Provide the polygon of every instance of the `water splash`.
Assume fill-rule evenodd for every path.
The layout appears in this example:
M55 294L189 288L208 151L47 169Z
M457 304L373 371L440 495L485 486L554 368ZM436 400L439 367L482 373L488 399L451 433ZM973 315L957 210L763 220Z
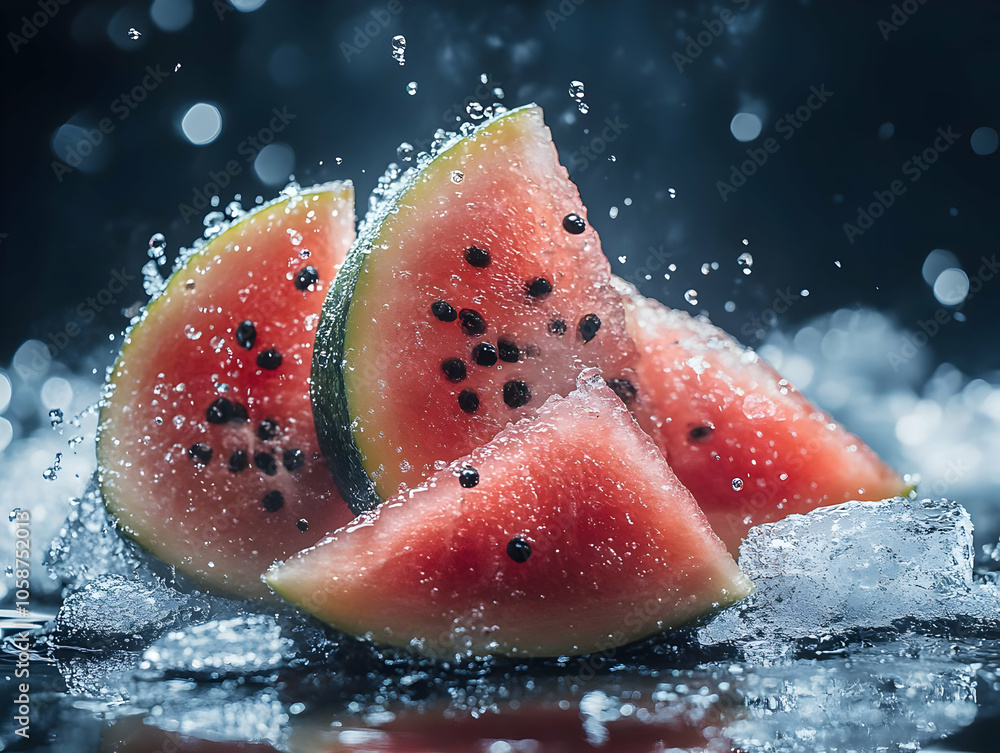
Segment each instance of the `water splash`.
M392 51L392 56L401 66L405 64L405 56L406 40L403 35L396 35L391 39Z

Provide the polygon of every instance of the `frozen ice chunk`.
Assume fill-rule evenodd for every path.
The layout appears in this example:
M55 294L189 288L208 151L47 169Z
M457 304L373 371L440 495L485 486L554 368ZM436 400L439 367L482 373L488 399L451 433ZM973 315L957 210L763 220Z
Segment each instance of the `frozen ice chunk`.
M841 635L868 628L889 628L899 621L942 624L946 622L997 627L1000 623L1000 593L994 585L973 584L972 523L964 507L952 501L896 499L848 503L819 509L752 529L741 549L739 565L755 583L758 591L736 607L721 613L698 633L703 644L742 644L744 650L757 656L788 654L788 640Z
M198 617L206 607L196 598L182 594L158 583L116 574L100 576L66 598L58 613L51 641L60 647L76 647L91 650L138 650L144 648L165 632Z
M275 616L252 614L223 620L216 620L169 632L147 649L143 656L142 669L157 672L197 675L207 673L217 676L227 674L245 675L269 671L287 664L290 657L294 656L292 640L282 634L282 628Z

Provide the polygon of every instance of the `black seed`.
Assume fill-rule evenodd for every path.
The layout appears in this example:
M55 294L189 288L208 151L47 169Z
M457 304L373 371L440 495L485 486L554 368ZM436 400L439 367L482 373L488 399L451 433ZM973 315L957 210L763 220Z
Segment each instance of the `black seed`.
M278 432L279 428L277 423L273 418L268 418L259 422L257 429L257 436L262 440L268 440L274 438Z
M228 461L228 468L230 472L237 473L246 469L249 465L248 453L244 450L240 449L233 452Z
M701 425L690 428L689 437L692 442L703 443L709 439L714 431L714 427L710 425Z
M507 340L499 339L497 345L497 349L500 360L510 363L515 363L519 361L520 357L520 351L517 345Z
M276 512L282 508L284 504L284 497L280 491L275 490L269 492L263 497L262 502L264 509L268 512Z
M319 281L319 274L317 269L313 265L309 265L302 268L296 277L294 282L295 286L298 290L305 291L311 286Z
M472 309L462 309L458 315L462 329L467 335L474 336L478 336L484 334L487 329L487 324L480 313Z
M574 213L570 213L563 220L563 226L566 231L572 234L580 234L584 232L586 228L586 222L582 217Z
M304 466L306 459L305 453L299 449L286 449L283 453L283 465L287 471L292 472L297 470Z
M503 387L503 398L505 403L511 408L517 408L526 404L530 401L531 395L529 387L524 381L518 380L512 380L505 383Z
M454 382L461 382L467 377L467 369L463 360L459 358L451 358L442 362L441 369L448 380Z
M431 309L434 316L439 320L445 322L450 322L455 321L458 315L456 311L450 304L443 300L439 300L432 304Z
M188 453L192 460L202 465L207 465L211 460L213 456L213 450L208 444L200 442L193 445L189 448Z
M461 409L467 413L474 413L478 410L480 403L478 396L473 390L462 390L458 396L458 403Z
M299 531L304 532L308 531L309 527L309 522L304 518L297 521L296 525Z
M491 261L491 257L489 252L476 246L471 246L465 250L465 258L468 263L474 267L481 268L487 267Z
M267 475L272 476L276 475L277 471L277 462L274 456L267 452L257 452L254 456L254 463L257 468Z
M247 408L242 404L237 402L233 404L232 416L231 421L236 422L245 422L249 419Z
M567 326L564 320L560 319L556 319L549 323L548 329L551 334L562 337L567 330Z
M478 471L470 467L462 469L458 475L460 485L464 488L473 488L478 484L480 479Z
M552 292L553 288L551 283L545 277L540 277L530 281L526 285L528 295L532 297L538 297L546 295Z
M238 344L247 350L252 349L255 343L257 334L255 326L250 320L245 320L236 327L235 336Z
M497 349L491 343L481 343L473 347L472 352L472 358L477 365L488 367L495 365L498 359Z
M600 319L594 314L587 314L579 320L578 329L579 333L585 343L593 339L596 335L601 325Z
M274 370L280 367L282 360L282 356L274 347L258 353L256 360L258 367L267 370Z
M528 358L536 358L541 356L541 350L538 346L531 344L525 345L524 355Z
M222 424L226 423L232 419L234 414L234 407L231 401L223 397L219 397L211 403L206 411L206 418L209 423L216 424Z
M513 537L507 545L506 550L508 556L516 563L523 563L528 560L532 553L531 547L529 543L520 537Z
M606 381L608 385L624 403L629 403L634 400L637 394L637 389L629 380L623 379L610 379Z

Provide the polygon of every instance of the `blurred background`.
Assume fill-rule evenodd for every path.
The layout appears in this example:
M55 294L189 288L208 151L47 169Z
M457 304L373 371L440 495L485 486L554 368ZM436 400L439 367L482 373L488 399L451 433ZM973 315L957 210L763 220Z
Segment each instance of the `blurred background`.
M145 300L141 272L153 233L164 233L169 258L204 233L204 217L238 199L245 208L274 197L292 176L302 185L333 179L354 180L362 214L367 196L386 167L428 144L435 130L478 118L494 104L539 103L616 272L670 305L705 314L777 365L795 382L904 470L921 472L931 491L951 496L975 487L986 513L996 514L991 456L1000 446L997 231L1000 106L1000 6L992 2L781 2L762 0L645 3L550 0L546 2L432 3L415 0L321 3L268 0L37 0L0 3L3 154L0 218L0 453L8 461L2 500L16 503L21 477L34 481L79 457L78 476L88 473L86 415L78 431L63 432L56 462L51 444L23 443L48 431L49 410L74 415L92 403L127 322Z

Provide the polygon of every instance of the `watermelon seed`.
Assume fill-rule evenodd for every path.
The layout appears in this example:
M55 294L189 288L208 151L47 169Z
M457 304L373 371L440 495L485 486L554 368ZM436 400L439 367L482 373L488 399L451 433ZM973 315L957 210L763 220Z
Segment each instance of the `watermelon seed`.
M272 476L276 475L277 471L277 462L272 454L265 452L259 452L254 455L254 462L255 466L267 475Z
M594 314L588 314L580 319L578 326L578 331L585 343L593 339L596 335L601 325L601 322L598 316Z
M231 422L245 422L249 420L247 409L242 403L233 403Z
M282 360L282 356L274 347L258 353L256 360L258 367L267 370L274 370L280 367Z
M530 389L524 381L518 380L510 380L503 385L503 398L505 403L511 408L517 408L526 404L530 401L531 397Z
M223 397L219 397L211 403L206 411L206 420L212 424L222 424L226 423L232 419L234 414L234 407L231 401Z
M466 378L467 374L466 366L463 360L459 358L451 358L442 362L441 369L448 380L452 382L461 382Z
M520 350L514 343L500 338L497 343L497 349L500 360L509 363L515 363L519 361L520 357Z
M520 537L513 537L507 545L506 550L508 556L516 563L523 563L528 560L532 553L531 547L529 543Z
M432 304L431 309L434 316L439 320L445 322L451 322L456 320L457 316L456 310L444 300L439 300Z
M550 281L543 277L539 277L526 283L527 292L530 297L538 297L546 295L552 292L553 287Z
M248 453L240 448L232 453L228 461L228 467L231 472L236 473L246 469L249 465Z
M308 531L309 527L309 523L306 519L302 518L297 521L296 526L300 532L304 532Z
M572 234L580 234L584 232L586 228L586 222L582 217L574 213L570 213L563 220L563 226L566 231Z
M487 331L487 326L485 321L480 313L472 309L462 309L459 313L459 318L462 329L467 335L474 336L478 336L483 334Z
M476 364L481 366L488 367L495 365L498 359L497 349L491 343L481 343L473 347L472 352L472 357Z
M541 356L541 349L537 345L529 344L525 346L525 357L530 358L536 358Z
M213 456L213 451L211 447L205 443L200 442L190 446L188 453L191 458L197 463L203 465L207 465L211 460Z
M556 319L549 323L548 329L551 334L561 337L567 330L567 326L564 320L560 319Z
M262 502L264 509L268 512L276 512L282 508L284 504L284 498L281 492L276 490L274 490L269 492L263 497Z
M489 252L476 246L471 246L465 250L465 260L472 266L478 268L486 268L491 262L491 257Z
M305 453L301 450L296 448L294 449L286 449L283 453L283 464L286 470L290 472L294 472L304 466L306 460Z
M313 285L319 281L319 274L317 269L311 265L307 265L300 270L294 282L296 288L301 291L306 291Z
M624 403L631 403L635 398L637 394L637 388L629 380L623 379L608 379L607 384Z
M710 425L701 425L690 428L689 437L692 442L702 443L708 440L714 431L714 427Z
M275 420L270 418L268 418L259 422L256 433L261 440L269 440L275 437L279 428Z
M460 485L464 488L473 488L478 484L480 479L478 471L474 468L469 467L462 469L458 475Z
M473 390L462 390L458 396L458 402L461 409L467 413L474 413L478 410L480 403L478 396Z
M243 320L237 327L235 331L235 336L238 344L247 350L252 349L255 343L257 334L255 326L250 320Z

